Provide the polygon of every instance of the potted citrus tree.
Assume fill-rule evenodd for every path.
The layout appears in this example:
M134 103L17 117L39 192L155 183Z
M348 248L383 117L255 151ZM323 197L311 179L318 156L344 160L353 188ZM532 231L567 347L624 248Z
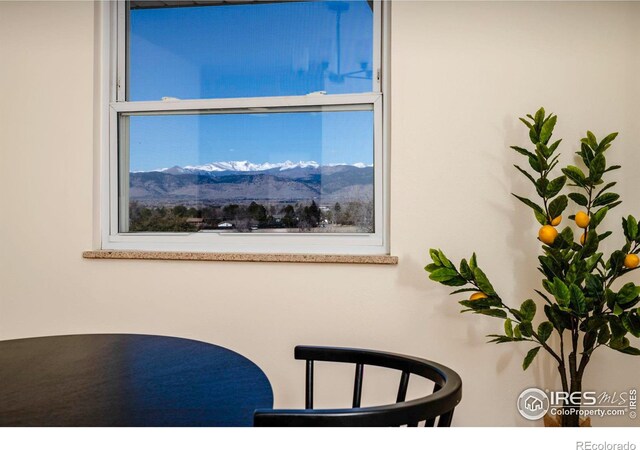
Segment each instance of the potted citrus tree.
M441 250L430 249L432 262L426 266L430 279L447 286L459 287L452 294L466 293L471 296L459 302L465 308L461 311L497 318L503 321L503 332L489 336L492 343L533 343L521 366L526 370L535 359L541 349L550 355L557 364L563 391L569 393L582 392L583 377L594 352L603 347L629 355L640 356L640 349L631 345L629 337L640 337L640 288L630 281L622 280L639 267L640 233L637 219L631 215L621 220L625 244L607 256L600 249L600 243L613 233L602 230L601 225L606 215L621 202L618 194L613 191L616 181L606 182L605 177L621 166L607 164L607 153L617 135L613 132L599 141L591 131L581 141L578 155L582 168L572 165L559 168L559 148L561 140L551 140L558 117L542 109L519 120L529 129L530 149L517 146L510 147L524 157L529 166L526 170L516 164L516 169L530 181L537 195L536 200L512 194L529 208L540 225L538 236L541 246L538 269L542 275L542 288L534 291L544 305L541 314L535 300L527 299L517 307L503 300L478 264L475 253L455 266ZM561 426L578 426L580 403L567 399L563 406L568 414L561 416ZM566 217L572 223L561 228L570 204L574 212Z

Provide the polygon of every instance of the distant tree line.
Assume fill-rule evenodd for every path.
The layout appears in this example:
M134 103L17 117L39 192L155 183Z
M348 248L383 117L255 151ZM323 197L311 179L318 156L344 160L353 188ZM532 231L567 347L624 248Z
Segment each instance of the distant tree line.
M342 204L336 203L331 206L319 206L314 200L310 203L280 204L261 204L254 201L248 204L206 205L196 207L183 205L165 206L149 206L136 201L131 201L129 211L129 232L192 232L205 229L231 228L241 232L259 229L275 229L279 228L309 230L320 227L335 226L355 226L365 231L373 231L373 202L348 201Z

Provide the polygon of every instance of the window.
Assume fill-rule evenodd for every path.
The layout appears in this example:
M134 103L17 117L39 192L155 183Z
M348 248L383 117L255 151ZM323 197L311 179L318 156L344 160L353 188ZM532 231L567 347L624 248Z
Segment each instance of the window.
M104 196L102 245L104 249L233 252L385 254L388 250L385 145L383 94L383 21L386 5L378 1L232 1L165 2L135 1L105 2L105 40L108 44L109 90L104 176L109 181Z

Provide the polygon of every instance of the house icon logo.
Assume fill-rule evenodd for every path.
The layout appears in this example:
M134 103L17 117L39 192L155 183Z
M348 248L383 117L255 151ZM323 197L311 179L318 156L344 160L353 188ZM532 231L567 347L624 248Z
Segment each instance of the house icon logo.
M550 403L547 394L543 391L537 388L530 388L523 391L518 398L517 403L517 408L519 412L525 419L532 420L537 420L543 417L548 411Z

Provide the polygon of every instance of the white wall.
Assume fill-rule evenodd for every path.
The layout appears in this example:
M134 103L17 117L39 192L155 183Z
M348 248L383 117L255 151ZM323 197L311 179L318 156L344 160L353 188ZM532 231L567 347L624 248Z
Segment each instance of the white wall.
M518 417L513 404L521 389L532 386L557 387L550 359L544 357L524 374L519 366L527 347L486 345L484 335L501 330L499 320L458 314L459 307L447 290L429 281L423 270L430 247L441 246L453 258L468 257L473 249L504 298L519 302L529 297L540 281L534 269L539 246L535 238L537 228L529 211L510 196L510 192L531 193L512 165L518 158L507 146L528 141L517 117L543 106L559 115L557 135L562 137L565 164L587 127L600 136L614 130L621 131L610 158L626 167L616 174L625 202L607 221L618 228L621 214L640 213L637 182L640 100L639 73L640 3L439 3L396 1L392 7L392 87L391 250L401 258L398 267L247 263L108 261L82 260L81 251L92 248L96 154L94 143L94 5L88 2L0 2L0 339L68 333L125 332L182 336L220 344L248 356L263 368L274 385L277 407L295 407L303 404L303 364L292 360L292 347L300 343L369 347L423 356L454 367L464 379L464 396L453 423L457 425L531 425ZM622 390L638 385L639 360L605 350L593 357L584 388ZM323 373L318 395L331 405L348 405L352 370ZM376 372L364 388L376 401L393 399L395 386L383 393L388 378ZM632 425L628 419L594 420L596 425Z

